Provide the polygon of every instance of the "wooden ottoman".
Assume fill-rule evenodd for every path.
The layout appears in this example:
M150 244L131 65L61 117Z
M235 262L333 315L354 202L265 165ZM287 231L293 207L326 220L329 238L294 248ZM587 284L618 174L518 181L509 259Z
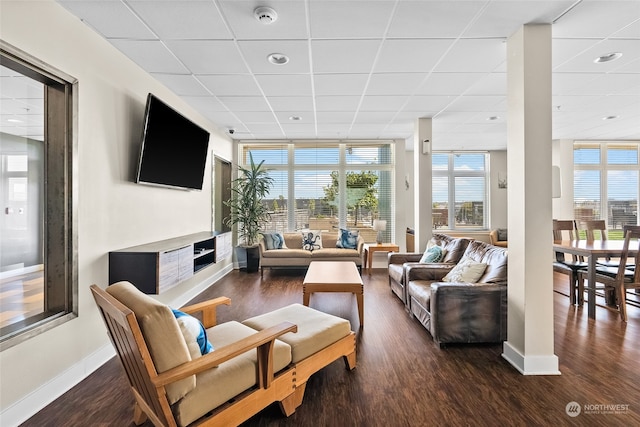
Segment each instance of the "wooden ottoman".
M245 320L241 323L257 330L262 330L286 321L297 325L298 329L297 333L287 333L278 338L291 346L292 356L292 363L296 368L296 407L301 406L307 380L313 374L342 356L347 369L352 370L356 365L356 356L355 333L351 330L350 321L298 304L293 304L277 310Z

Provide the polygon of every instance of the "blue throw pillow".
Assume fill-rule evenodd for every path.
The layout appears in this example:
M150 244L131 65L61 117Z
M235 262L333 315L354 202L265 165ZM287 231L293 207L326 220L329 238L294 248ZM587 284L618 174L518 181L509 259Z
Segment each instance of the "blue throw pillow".
M261 233L264 239L266 248L267 250L287 248L284 239L283 235L280 233Z
M437 246L433 246L425 251L421 259L420 258L420 263L436 263L441 261L444 257L444 252L442 248L436 245Z
M356 249L359 235L359 230L354 231L345 229L340 229L338 239L336 243L336 247L339 248L352 249Z
M205 328L198 319L188 314L178 310L172 309L174 315L177 320L186 343L190 351L192 358L197 355L195 354L198 350L201 356L213 351L213 345L208 341Z

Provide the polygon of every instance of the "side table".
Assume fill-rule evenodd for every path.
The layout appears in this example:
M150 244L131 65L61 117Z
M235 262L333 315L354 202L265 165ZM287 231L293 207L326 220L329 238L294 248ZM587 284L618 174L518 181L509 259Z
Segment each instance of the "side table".
M368 273L371 274L373 255L374 252L399 252L399 245L392 243L379 243L381 244L373 243L364 243L364 267L366 271L368 264Z

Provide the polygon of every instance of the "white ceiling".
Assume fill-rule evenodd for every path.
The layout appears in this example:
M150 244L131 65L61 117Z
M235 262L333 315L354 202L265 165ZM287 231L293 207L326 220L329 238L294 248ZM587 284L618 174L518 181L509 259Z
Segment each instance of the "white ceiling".
M640 0L529 0L412 1L408 0L267 0L263 1L219 0L145 1L133 0L57 0L65 7L223 130L235 128L235 139L365 139L412 138L417 117L433 117L433 149L506 149L506 39L526 23L553 23L553 139L640 139ZM264 25L254 17L253 10L260 5L273 7L279 16L271 25ZM266 60L269 53L285 53L291 60L285 65L273 65ZM619 51L624 56L610 63L593 63L596 56ZM300 116L300 121L291 121L290 116ZM612 120L602 120L608 116L618 116Z

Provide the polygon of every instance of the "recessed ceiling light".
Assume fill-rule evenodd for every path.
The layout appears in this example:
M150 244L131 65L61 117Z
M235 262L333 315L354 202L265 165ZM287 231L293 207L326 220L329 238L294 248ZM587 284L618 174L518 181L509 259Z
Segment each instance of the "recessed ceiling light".
M622 55L622 53L618 52L612 52L614 53L609 53L601 56L595 59L594 62L597 63L601 63L613 61L619 59Z
M606 120L613 120L618 118L618 116L616 115L612 115L604 117L601 119Z
M497 116L491 116L487 118L487 120L492 121L498 120L501 117Z
M267 58L270 63L277 65L283 65L289 62L289 58L285 55L280 53L271 53L273 54L269 54Z
M7 119L7 122L14 123L22 123L22 120L10 118L11 119Z
M294 121L300 121L302 118L299 116L291 116L290 115L289 120Z

